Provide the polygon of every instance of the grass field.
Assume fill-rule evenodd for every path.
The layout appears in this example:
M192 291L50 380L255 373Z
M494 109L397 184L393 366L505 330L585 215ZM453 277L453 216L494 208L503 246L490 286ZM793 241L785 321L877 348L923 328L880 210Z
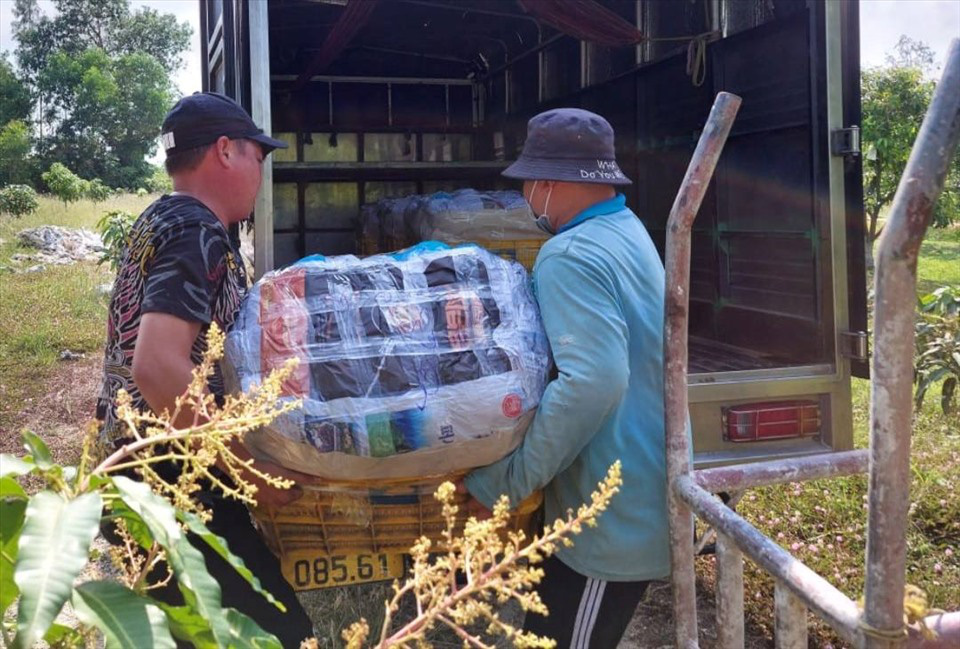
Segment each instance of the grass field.
M0 272L0 320L3 324L0 345L0 430L10 430L16 425L11 419L17 405L27 396L35 394L55 369L60 352L66 350L83 353L102 353L105 336L107 298L98 294L98 287L112 279L108 269L92 263L81 263L65 266L51 266L42 272L18 274L7 271ZM100 204L83 201L64 207L61 202L42 196L39 211L20 220L0 216L0 266L10 267L12 254L35 252L31 249L20 246L16 232L44 224L93 229L103 212L117 208L138 213L153 199L123 194Z
M866 476L860 476L752 490L738 508L752 523L856 601L863 593L866 531ZM960 499L956 494L960 487L960 414L944 415L936 398L929 398L914 417L910 522L907 533L908 556L907 582L925 590L932 608L960 610ZM947 229L930 229L923 245L918 266L918 294L925 294L945 285L960 287L960 226ZM751 623L772 633L772 582L748 561L745 568L745 603ZM853 379L854 442L857 448L868 448L869 396L869 380ZM843 645L827 626L817 621L811 637L817 646ZM702 572L712 576L712 559L702 559ZM939 387L931 393L939 395Z
M96 287L111 280L108 271L89 262L27 274L0 273L0 431L11 436L21 423L16 418L18 403L44 394L48 382L58 373L58 354L64 349L100 355L105 334L106 298L99 295ZM863 476L754 490L741 502L740 511L760 528L854 599L861 597L863 581L866 482ZM955 494L960 487L960 417L940 413L938 399L931 399L915 417L911 519L908 534L909 552L908 581L926 590L934 607L960 610L960 501ZM108 209L142 210L153 197L119 196L104 204L78 203L68 207L44 197L38 213L18 221L0 216L0 266L9 266L12 253L30 251L17 246L16 231L43 224L93 228L100 215ZM326 639L324 646L336 646L340 629L362 616L373 622L380 618L386 587L372 587L312 592L303 597ZM920 292L926 293L941 285L960 285L960 227L947 230L931 230L924 244L919 265ZM750 627L770 633L772 586L748 561L745 582ZM853 388L856 445L866 447L869 395L869 383L856 379ZM817 646L838 641L819 623L812 637ZM712 575L712 559L700 559L701 582L709 587Z
M918 267L918 290L920 294L928 293L941 285L960 286L960 225L955 225L948 229L938 229L930 230L922 246Z

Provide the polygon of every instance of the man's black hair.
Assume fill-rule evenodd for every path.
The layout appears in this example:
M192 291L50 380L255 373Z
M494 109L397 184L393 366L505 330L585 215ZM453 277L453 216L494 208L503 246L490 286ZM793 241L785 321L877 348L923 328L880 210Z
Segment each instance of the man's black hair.
M180 173L191 171L198 167L211 147L215 146L216 142L196 147L179 152L170 154L166 157L164 164L167 174L171 176ZM247 139L237 139L233 141L238 143L238 147L242 153L246 153Z

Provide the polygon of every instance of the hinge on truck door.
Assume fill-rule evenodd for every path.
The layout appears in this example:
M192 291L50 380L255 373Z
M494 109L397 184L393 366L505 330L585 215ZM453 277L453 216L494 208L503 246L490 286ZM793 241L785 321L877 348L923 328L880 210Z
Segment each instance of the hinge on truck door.
M831 153L835 156L851 157L860 155L861 151L860 144L860 130L858 126L850 126L850 127L834 129L831 133Z
M869 357L868 340L868 336L867 332L859 331L846 331L840 333L841 354L845 357L853 360L866 362Z

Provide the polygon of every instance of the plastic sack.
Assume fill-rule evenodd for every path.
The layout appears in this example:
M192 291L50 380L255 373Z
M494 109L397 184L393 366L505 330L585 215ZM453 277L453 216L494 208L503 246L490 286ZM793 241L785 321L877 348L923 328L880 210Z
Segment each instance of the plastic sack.
M398 253L365 258L312 256L262 278L246 298L225 343L224 376L230 391L245 391L293 357L301 361L283 385L284 398L302 398L303 406L247 438L248 445L258 454L296 470L333 479L394 478L433 475L485 465L505 455L519 443L544 390L550 361L548 344L524 268L475 246L451 248L437 242L426 242Z
M492 240L545 239L546 235L538 228L529 205L520 193L515 191L501 191L479 192L473 189L464 189L451 193L441 192L425 197L420 201L415 215L409 221L410 229L417 240L440 240L451 244Z
M381 199L375 203L362 205L360 215L361 254L397 250L413 245L417 242L435 240L454 245L464 243L480 243L489 248L499 248L518 241L543 242L548 236L537 227L531 210L521 193L514 191L493 191L481 192L474 189L463 189L450 193L441 191L428 196L416 195Z

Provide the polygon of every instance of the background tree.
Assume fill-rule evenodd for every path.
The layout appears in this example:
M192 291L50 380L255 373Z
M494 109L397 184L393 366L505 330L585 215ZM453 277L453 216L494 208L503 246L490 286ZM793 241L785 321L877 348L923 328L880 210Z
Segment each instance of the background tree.
M89 183L76 175L61 163L57 162L52 165L48 171L42 174L42 180L50 191L63 202L65 206L69 203L77 201L84 197L84 193Z
M39 203L36 193L31 186L16 184L0 188L0 214L9 214L16 218L32 213L38 209Z
M13 120L26 120L31 113L33 102L30 92L27 86L16 74L11 64L7 59L5 52L0 55L0 128Z
M149 192L156 193L168 193L173 191L172 181L165 171L162 167L154 167L150 177L146 180L145 187Z
M112 194L111 189L98 178L93 178L85 189L85 197L95 203L101 203L107 200Z
M108 186L131 188L141 187L153 169L144 159L153 153L163 116L175 98L171 76L182 65L181 54L188 48L191 30L187 23L179 24L173 16L147 9L131 12L128 0L54 0L55 16L46 16L38 10L37 0L16 0L14 30L19 45L16 52L20 75L37 99L37 149L44 166L59 160L84 177L100 177Z
M0 128L0 186L11 184L30 184L33 179L35 170L34 161L31 155L31 137L30 130L27 124L20 120L11 120Z
M878 235L878 223L881 212L891 203L936 84L932 79L936 71L933 51L921 42L902 36L892 54L887 56L887 66L864 69L862 73L864 201L871 241ZM960 203L960 164L956 160L936 209L933 224L943 226L957 219L957 208Z
M36 82L40 92L48 98L43 115L47 124L56 125L56 131L42 144L42 154L46 160L59 160L84 177L99 177L108 184L130 188L140 186L153 170L145 158L153 153L163 117L174 99L168 76L156 59L146 54L134 54L111 57L103 50L92 48L76 55L56 51Z
M178 23L173 15L146 8L131 12L128 0L53 0L56 16L46 16L39 10L38 0L15 0L13 29L18 41L17 60L26 77L33 81L47 65L49 56L58 51L76 55L90 48L102 49L112 56L136 53L146 54L154 57L170 75L182 66L182 55L189 47L192 30L188 23Z

